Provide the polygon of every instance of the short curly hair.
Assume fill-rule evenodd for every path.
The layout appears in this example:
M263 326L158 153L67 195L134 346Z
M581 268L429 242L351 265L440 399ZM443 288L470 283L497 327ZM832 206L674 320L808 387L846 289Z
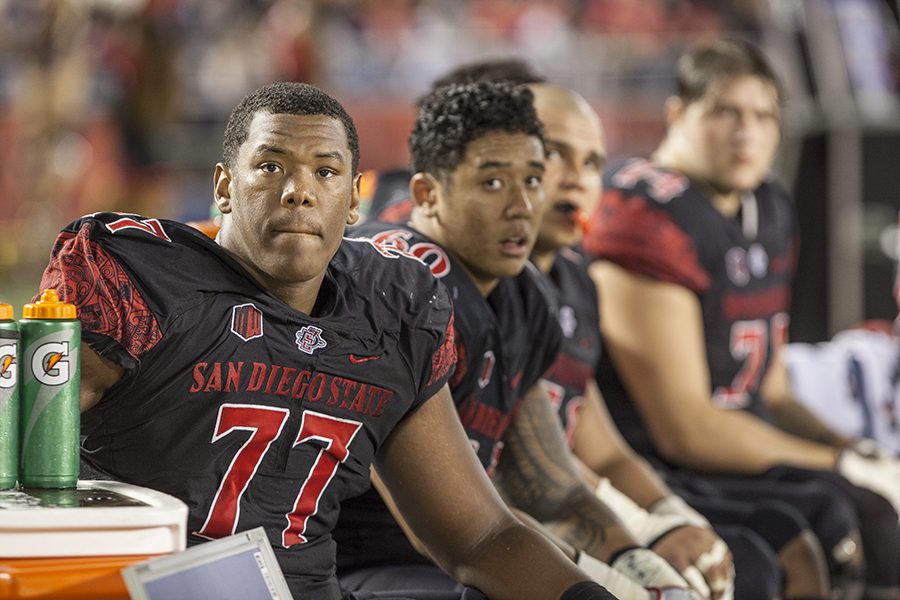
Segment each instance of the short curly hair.
M419 114L409 139L409 146L413 172L427 172L447 182L449 174L462 162L469 143L491 132L523 133L538 138L543 144L543 132L533 104L533 95L530 89L505 81L482 81L473 83L444 86L433 91L424 98Z
M261 87L245 96L232 112L225 130L223 145L223 161L230 167L234 166L240 147L247 140L250 123L257 112L264 111L271 114L322 115L334 118L343 123L352 157L352 170L356 174L359 164L359 143L357 131L352 119L340 103L322 90L312 85L296 82L277 82Z

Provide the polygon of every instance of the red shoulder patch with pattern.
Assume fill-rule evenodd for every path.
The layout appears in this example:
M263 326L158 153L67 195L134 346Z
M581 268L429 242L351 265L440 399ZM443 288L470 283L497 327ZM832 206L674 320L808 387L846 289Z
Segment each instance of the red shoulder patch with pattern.
M432 384L445 376L455 364L457 359L455 340L454 316L451 312L444 340L440 347L433 353L431 375L427 385Z
M163 336L156 318L123 268L98 244L90 239L91 224L87 223L75 234L67 231L59 235L55 243L51 260L42 277L41 290L51 288L55 289L62 300L75 305L84 330L110 337L120 344L135 360L156 346Z
M591 220L589 232L583 243L585 251L594 259L602 258L615 263L633 272L662 281L684 286L696 293L703 293L710 286L710 276L700 262L691 238L670 217L665 211L648 206L646 199L639 195L627 195L619 190L609 190L604 193L600 203Z

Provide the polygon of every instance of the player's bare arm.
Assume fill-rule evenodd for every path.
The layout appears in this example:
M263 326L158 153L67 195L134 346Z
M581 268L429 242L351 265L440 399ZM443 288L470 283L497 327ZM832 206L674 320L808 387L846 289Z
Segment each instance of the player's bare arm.
M121 378L123 374L123 369L112 362L100 356L86 343L82 343L81 350L80 408L82 412L90 408L98 402L105 391Z
M526 395L515 418L504 436L504 450L499 463L495 483L510 505L521 509L541 522L555 522L555 531L563 540L601 560L608 560L617 550L637 544L615 515L601 503L580 476L567 448L556 416L542 385L536 384Z
M593 473L595 478L601 475L609 479L615 487L624 493L642 507L646 508L672 493L652 468L629 447L615 426L603 402L595 381L589 380L586 385L584 398L572 439L572 446L575 456Z
M576 549L553 533L548 527L521 510L507 507L514 516L523 524L546 538L595 581L603 586L611 593L620 598L642 598L647 595L646 589L623 573L616 571L611 567ZM424 544L416 537L398 509L392 497L374 467L372 473L372 482L414 548L423 555L433 560Z
M540 534L526 527L515 519L491 485L470 448L446 386L398 426L377 454L376 467L386 488L413 534L423 543L428 553L439 565L460 582L478 588L492 599L527 599L557 598L572 585L588 579L565 555ZM526 564L542 564L542 569L529 572L520 568Z
M392 515L398 523L414 548L424 556L431 558L427 549L424 544L415 534L397 507L395 501L374 466L371 470L371 478L373 487L378 491ZM554 534L542 524L526 513L518 509L507 507L519 521L545 536L570 559L574 561L578 555L577 550Z
M706 359L700 303L691 291L678 285L654 281L626 270L607 261L597 261L589 268L603 299L600 305L604 336L609 351L617 364L655 443L662 454L674 462L698 469L745 473L758 473L778 464L790 463L816 469L833 469L837 453L828 446L807 441L781 431L746 413L719 409L711 404L709 396L709 375Z

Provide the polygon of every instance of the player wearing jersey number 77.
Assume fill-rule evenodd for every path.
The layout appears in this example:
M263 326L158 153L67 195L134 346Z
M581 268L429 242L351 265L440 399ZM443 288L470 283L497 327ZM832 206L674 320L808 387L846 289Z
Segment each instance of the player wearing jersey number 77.
M385 257L371 242L343 240L344 227L357 221L359 197L358 144L354 125L339 103L314 86L283 82L264 87L248 95L233 112L225 134L224 159L215 169L214 198L224 217L217 241L178 223L102 212L76 221L60 233L42 283L78 306L84 327L82 391L83 474L101 474L172 493L189 504L189 544L263 525L296 598L334 600L344 597L334 576L334 544L330 535L342 501L365 490L373 461L410 523L436 560L449 572L493 598L587 600L612 598L543 538L518 522L499 499L471 452L445 386L455 358L448 293L419 261ZM464 522L453 517L462 509L470 516Z

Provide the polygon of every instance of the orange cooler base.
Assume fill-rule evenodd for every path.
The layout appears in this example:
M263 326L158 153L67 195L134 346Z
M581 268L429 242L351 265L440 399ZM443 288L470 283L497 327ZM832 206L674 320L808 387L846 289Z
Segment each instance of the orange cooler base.
M0 599L107 600L129 600L129 595L120 573L121 569L157 555L130 556L0 559Z

